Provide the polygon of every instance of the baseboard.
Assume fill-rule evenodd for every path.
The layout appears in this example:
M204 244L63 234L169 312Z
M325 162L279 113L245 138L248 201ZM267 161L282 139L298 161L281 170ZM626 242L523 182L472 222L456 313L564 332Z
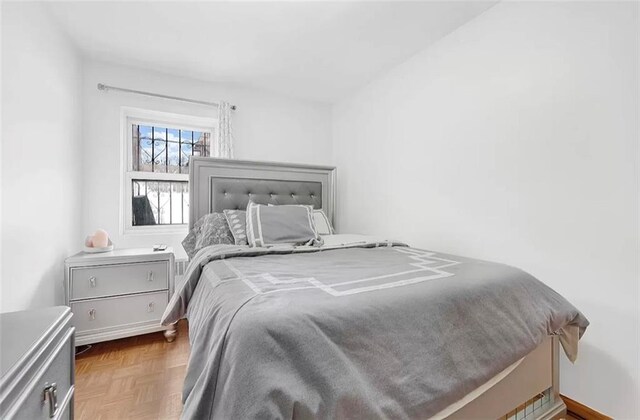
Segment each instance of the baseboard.
M581 419L588 420L612 420L612 418L596 411L591 408L561 394L561 397L565 403L567 410L568 414Z

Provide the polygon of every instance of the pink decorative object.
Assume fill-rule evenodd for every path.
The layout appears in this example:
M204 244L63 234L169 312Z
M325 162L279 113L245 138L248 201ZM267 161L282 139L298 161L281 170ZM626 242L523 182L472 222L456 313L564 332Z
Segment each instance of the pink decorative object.
M98 229L94 234L92 240L92 246L96 248L104 248L108 246L109 242L109 238L108 234L105 230L101 229Z
M85 241L85 246L88 247L93 247L93 238L92 236L88 236Z

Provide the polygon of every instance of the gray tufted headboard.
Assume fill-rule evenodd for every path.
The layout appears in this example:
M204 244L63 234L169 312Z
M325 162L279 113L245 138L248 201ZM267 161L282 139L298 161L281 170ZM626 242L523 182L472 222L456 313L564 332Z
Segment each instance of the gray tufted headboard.
M213 212L220 212L225 209L244 209L250 200L260 204L307 204L324 210L329 220L333 223L335 204L335 181L336 167L267 162L247 161L199 157L190 157L190 206L189 229L203 215Z

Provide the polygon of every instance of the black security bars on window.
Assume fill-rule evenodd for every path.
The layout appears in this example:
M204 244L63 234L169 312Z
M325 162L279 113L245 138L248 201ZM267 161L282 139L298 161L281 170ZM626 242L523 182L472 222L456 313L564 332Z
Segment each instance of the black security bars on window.
M162 181L142 179L136 179L132 181L132 223L134 226L147 225L155 225L188 224L188 210L189 206L184 197L188 198L188 181Z
M197 131L151 125L132 124L132 170L138 172L152 172L184 174L189 172L189 162L191 156L210 156L210 133ZM142 176L132 181L132 210L133 225L159 225L182 224L188 223L188 182L180 180L169 180L163 181L146 179Z
M133 125L133 170L137 171L169 173L188 173L189 160L190 156L210 156L210 133L189 130L175 129L164 127L137 125ZM171 146L176 145L177 149Z

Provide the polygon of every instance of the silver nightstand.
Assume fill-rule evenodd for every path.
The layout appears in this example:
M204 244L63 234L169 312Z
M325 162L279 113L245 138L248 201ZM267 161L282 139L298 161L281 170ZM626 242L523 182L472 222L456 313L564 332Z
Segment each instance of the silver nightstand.
M174 290L174 256L171 247L164 251L154 251L148 248L140 249L118 249L110 252L97 254L79 253L65 260L65 299L74 314L73 323L76 329L76 346L164 330L165 338L170 342L175 339L176 329L174 325L164 327L160 325L160 319Z

